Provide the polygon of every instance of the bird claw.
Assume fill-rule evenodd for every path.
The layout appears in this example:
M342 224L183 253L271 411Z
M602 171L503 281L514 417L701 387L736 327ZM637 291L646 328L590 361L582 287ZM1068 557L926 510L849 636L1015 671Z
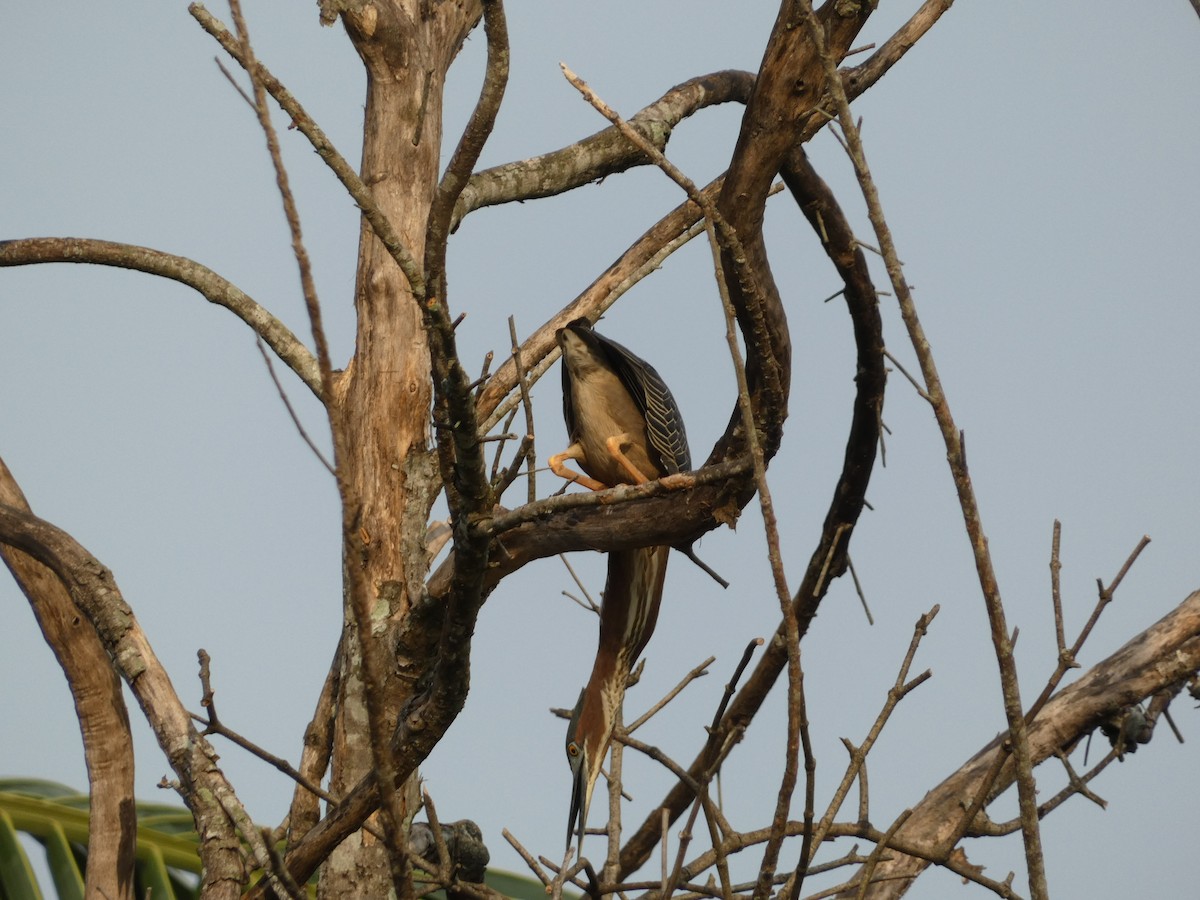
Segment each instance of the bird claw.
M634 484L647 484L652 479L639 470L627 456L623 448L632 444L630 436L626 433L608 437L605 442L606 447L613 458L632 479Z
M575 483L594 491L605 490L610 487L588 476L573 470L564 465L563 461L567 459L579 459L583 450L578 444L574 444L565 451L551 456L548 461L549 467L555 474L571 483Z

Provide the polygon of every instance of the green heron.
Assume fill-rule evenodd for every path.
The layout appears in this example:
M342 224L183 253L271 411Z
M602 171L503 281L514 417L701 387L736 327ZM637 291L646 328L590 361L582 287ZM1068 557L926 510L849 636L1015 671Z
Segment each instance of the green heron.
M571 446L548 461L555 474L595 490L650 481L671 473L691 470L690 457L684 427L673 396L655 369L623 346L595 332L586 319L576 319L556 333L563 358L563 411ZM599 644L592 672L572 715L565 745L574 783L566 844L577 834L581 848L589 802L609 745L630 672L654 630L661 600L670 545L610 551L601 614ZM587 475L569 470L562 461L574 458Z

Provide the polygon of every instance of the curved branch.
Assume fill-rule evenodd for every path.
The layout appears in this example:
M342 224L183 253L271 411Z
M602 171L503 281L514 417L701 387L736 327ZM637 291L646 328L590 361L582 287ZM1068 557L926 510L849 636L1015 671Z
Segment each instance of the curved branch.
M762 232L765 197L789 150L805 139L804 127L822 98L825 79L821 58L813 49L801 24L806 14L800 2L787 0L780 9L749 103L718 204L719 211L740 237L746 256L736 260L726 249L722 255L731 298L746 345L746 373L755 422L762 431L761 441L766 461L778 450L787 409L791 346L783 305L772 276ZM845 54L875 6L870 3L841 3L830 0L816 14L835 59ZM709 460L740 455L746 438L741 431L741 412L735 408L724 436ZM754 274L753 284L740 276L745 270Z
M260 850L264 865L270 865L265 846L216 763L217 757L210 744L196 732L186 711L129 606L123 600L110 571L66 533L51 524L13 506L0 504L0 542L25 553L49 569L64 585L76 605L90 620L114 665L137 700L180 782L179 792L192 811L201 840L200 852L204 867L203 896L237 898L245 878L238 833L230 813L240 813L243 836Z
M86 895L132 899L134 895L134 860L138 825L131 800L134 790L134 755L130 724L119 682L103 645L92 628L79 624L78 612L62 582L30 555L0 544L0 555L26 596L46 640L62 668L73 697L82 736L90 790ZM0 459L0 502L29 513L29 505L7 466Z
M785 182L814 229L845 284L844 296L851 317L857 350L856 393L842 469L819 538L793 602L800 636L804 636L832 580L847 569L849 540L863 508L877 450L886 377L881 319L867 264L845 216L829 188L812 169L798 146L789 153L782 170ZM695 777L711 765L717 750L736 729L746 729L788 662L782 622L755 668L688 771ZM630 838L622 853L622 874L628 874L640 866L660 839L661 819L657 809ZM688 786L678 783L662 802L673 822L693 799Z
M92 239L72 238L28 238L0 241L0 267L50 263L86 263L139 271L173 280L191 287L211 302L227 309L248 325L304 383L317 397L321 397L319 369L315 357L284 324L237 287L210 269L189 259L140 246Z
M615 127L610 127L557 151L487 169L472 176L455 207L451 228L455 230L467 214L487 206L553 196L596 181L606 176L650 162L646 156L623 137ZM732 101L745 103L753 84L752 72L725 70L693 78L670 89L660 98L630 118L629 123L660 150L665 147L676 125L703 108Z

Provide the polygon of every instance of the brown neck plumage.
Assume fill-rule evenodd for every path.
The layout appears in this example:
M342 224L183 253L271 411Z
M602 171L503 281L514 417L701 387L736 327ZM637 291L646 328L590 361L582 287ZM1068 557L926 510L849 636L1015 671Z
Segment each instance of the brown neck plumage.
M580 712L579 731L585 742L588 758L599 763L608 747L617 711L622 703L629 674L654 630L662 596L669 546L656 546L609 552L608 557L608 572L601 613L599 646Z

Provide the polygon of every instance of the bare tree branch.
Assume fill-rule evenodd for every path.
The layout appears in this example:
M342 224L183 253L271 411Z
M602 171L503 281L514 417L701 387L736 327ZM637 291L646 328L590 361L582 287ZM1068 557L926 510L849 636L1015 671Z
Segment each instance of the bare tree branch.
M1109 716L1200 671L1200 591L1194 592L1167 615L1055 695L1028 728L1028 740L1031 762L1039 763L1061 751L1068 754L1082 738ZM1009 756L1008 735L1002 733L917 803L910 818L898 832L898 837L922 849L925 856L941 860L973 823L963 823L961 813L963 797L974 797L994 766L1000 771L988 794L989 802L1015 783L1015 767ZM874 900L890 900L901 897L929 862L910 855L901 855L879 864L875 874L901 878L879 885L868 895Z
M82 736L90 789L88 833L89 839L85 881L87 897L103 896L117 900L133 900L136 823L129 801L134 791L134 754L130 724L120 685L103 644L90 624L82 622L63 582L36 559L8 545L0 543L0 555L25 595L48 643L63 670L73 698ZM4 461L0 458L0 503L30 514L29 505Z
M947 458L958 495L966 529L972 548L998 665L1005 712L1009 724L1017 766L1019 803L1022 811L1024 845L1033 900L1047 900L1048 894L1037 811L1036 791L1025 734L1025 724L1014 657L1003 605L967 463L961 435L954 421L935 364L930 346L922 327L863 151L859 130L853 118L837 65L840 54L837 48L828 47L823 28L811 14L806 19L807 30L823 64L847 146L889 274L905 324L921 366L923 378L947 449ZM799 0L804 7L811 10L810 0Z
M0 542L25 553L52 571L68 590L76 606L89 618L119 673L136 698L180 782L179 793L192 812L201 837L200 852L204 865L203 892L207 898L238 898L246 879L238 833L248 841L260 866L269 871L270 861L265 846L216 762L217 757L208 741L198 734L133 613L119 593L111 573L65 532L29 513L0 504Z
M617 127L610 127L560 150L488 169L472 175L455 208L452 230L471 212L487 206L552 196L571 190L632 167L647 164L647 158L619 134ZM674 87L630 118L629 123L659 150L665 148L674 127L686 118L707 107L733 101L744 103L753 84L753 75L747 72L727 70L693 78Z
M0 267L48 263L86 263L140 271L177 281L194 289L211 302L229 310L249 326L310 389L319 398L321 394L321 377L315 357L289 329L245 293L210 269L189 259L134 245L82 238L28 238L0 242Z

